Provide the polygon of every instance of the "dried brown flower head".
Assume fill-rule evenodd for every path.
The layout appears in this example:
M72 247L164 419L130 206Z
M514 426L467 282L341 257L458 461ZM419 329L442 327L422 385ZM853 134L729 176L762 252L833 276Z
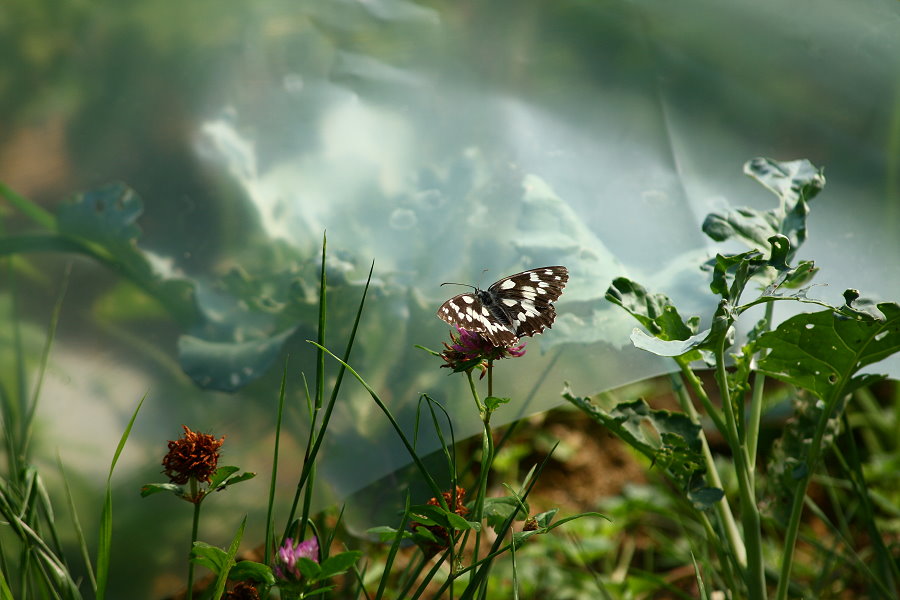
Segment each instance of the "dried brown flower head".
M184 437L168 442L169 451L163 459L164 473L172 482L181 485L186 484L191 477L200 482L209 483L212 475L216 470L219 456L219 449L224 441L224 436L217 440L211 435L192 431L184 424Z

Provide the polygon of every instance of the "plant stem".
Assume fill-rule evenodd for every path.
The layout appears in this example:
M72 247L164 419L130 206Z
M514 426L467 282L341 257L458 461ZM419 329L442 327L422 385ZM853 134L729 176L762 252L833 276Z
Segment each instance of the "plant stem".
M493 461L494 445L492 430L490 423L492 411L484 406L479 399L471 377L471 370L468 374L474 396L477 404L481 409L480 413L482 418L483 425L482 456L477 489L477 495L475 504L474 517L475 522L481 523L483 519L483 513L484 501L486 497L489 472ZM473 553L473 562L477 562L481 536L481 530L476 532Z
M766 379L764 374L757 371L754 377L754 384L751 400L749 420L745 431L747 451L749 456L749 464L751 472L755 470L762 410L765 383ZM765 315L765 320L768 327L772 322L774 306L774 302L770 302L766 304Z
M824 407L821 413L810 445L806 462L806 474L796 482L790 515L786 527L783 555L776 594L776 600L786 600L793 561L794 549L798 535L806 491L810 480L818 464L822 449L822 442L827 426L829 418L834 412L838 402L845 394L846 383L841 383L830 388L826 397L821 399L824 403ZM838 381L845 382L850 379L850 373L839 373Z
M763 600L766 596L765 573L762 552L760 517L755 497L755 486L749 464L749 460L746 448L742 443L739 435L735 413L730 394L725 366L725 336L721 337L715 352L716 370L716 381L719 386L727 430L727 438L733 454L739 488L741 513L747 557L746 579L749 595L752 600Z
M483 416L485 412L485 408L481 401L474 381L472 377L472 373L471 369L467 371L466 370L466 374L472 396L475 401L479 414Z
M189 562L188 567L188 576L186 596L186 600L191 600L193 595L194 563L191 557L193 548L193 544L197 541L198 537L199 520L201 501L199 500L193 503L194 508L190 550L188 557ZM189 481L191 497L196 497L198 492L197 487L197 480L192 476Z
M745 568L747 564L746 548L740 534L727 497L723 496L715 505L715 509L723 528L732 552L741 568ZM670 378L682 409L687 413L693 422L699 424L700 420L699 415L693 405L682 380L673 373ZM720 489L724 488L716 467L705 433L701 429L700 433L701 447L710 484Z

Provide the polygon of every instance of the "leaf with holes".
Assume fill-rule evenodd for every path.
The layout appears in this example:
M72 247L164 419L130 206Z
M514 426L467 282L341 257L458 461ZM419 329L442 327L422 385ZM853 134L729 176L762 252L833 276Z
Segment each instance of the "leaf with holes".
M759 370L768 375L807 390L825 401L837 390L846 395L883 377L878 375L856 375L863 367L878 362L900 350L900 305L888 302L876 304L880 318L857 312L847 315L829 310L801 314L784 321L777 329L761 336L757 342L758 347L770 349L769 353L760 361Z

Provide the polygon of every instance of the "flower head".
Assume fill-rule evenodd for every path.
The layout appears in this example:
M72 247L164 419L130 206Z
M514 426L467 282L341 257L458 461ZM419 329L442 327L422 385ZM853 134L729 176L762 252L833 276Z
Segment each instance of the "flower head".
M419 527L427 529L436 538L437 542L429 540L424 540L417 541L425 554L430 557L449 547L450 543L450 535L446 528L439 525L427 526L414 521L410 523L410 527L414 530ZM463 503L463 499L467 491L460 486L456 486L455 493L452 491L443 492L442 495L446 504L452 511L461 516L468 514L469 510ZM440 506L440 503L436 497L432 497L426 504L433 506Z
M315 536L294 546L293 538L287 538L276 554L274 571L277 578L283 582L290 583L299 583L303 580L303 576L298 567L298 562L301 557L306 558L318 563L319 547L317 539Z
M466 371L477 366L481 371L481 378L485 375L487 369L492 361L505 358L522 357L525 353L525 342L517 346L498 347L478 333L459 328L455 336L451 331L451 344L444 342L445 349L440 355L446 364L440 366L451 368L455 372Z
M212 474L216 471L219 455L218 451L224 441L224 436L217 440L211 435L192 431L184 424L184 437L168 442L169 451L163 459L164 472L169 478L172 483L182 485L188 482L191 477L200 482L209 483Z

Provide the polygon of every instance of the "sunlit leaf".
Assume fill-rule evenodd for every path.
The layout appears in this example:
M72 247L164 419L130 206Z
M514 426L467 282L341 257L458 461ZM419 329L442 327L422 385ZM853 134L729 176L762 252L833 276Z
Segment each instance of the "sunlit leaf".
M857 375L859 370L900 351L900 307L895 303L881 303L876 306L884 318L850 318L830 310L799 314L782 323L774 330L761 336L756 342L760 347L769 349L768 354L759 362L759 370L768 375L810 391L821 399L826 399L835 386L840 386L843 393L847 394L880 378L874 375Z

